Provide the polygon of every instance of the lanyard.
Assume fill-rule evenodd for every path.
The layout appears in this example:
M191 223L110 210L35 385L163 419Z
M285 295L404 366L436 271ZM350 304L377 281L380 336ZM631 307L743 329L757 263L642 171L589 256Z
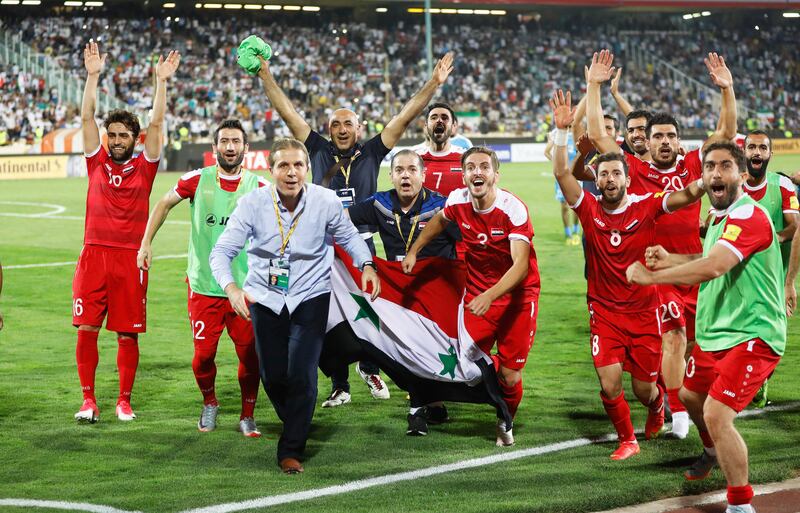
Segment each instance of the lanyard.
M349 188L349 184L350 168L352 166L353 162L358 156L360 153L360 151L356 151L352 157L344 157L348 160L346 165L341 165L340 169L345 179L345 188ZM337 163L341 162L340 161L340 157L334 156Z
M282 258L290 238L298 224L300 216L302 215L302 211L295 216L287 235L284 236L284 232L274 187L271 189L274 208L275 209L276 219L279 229L282 242L280 249L280 255Z
M403 235L401 228L401 217L398 213L394 213L397 228L401 239L405 245L405 250L406 254L407 254L412 243L414 233L420 217L419 213L414 217L411 226L409 234L407 240ZM423 203L425 199L425 193L423 190Z

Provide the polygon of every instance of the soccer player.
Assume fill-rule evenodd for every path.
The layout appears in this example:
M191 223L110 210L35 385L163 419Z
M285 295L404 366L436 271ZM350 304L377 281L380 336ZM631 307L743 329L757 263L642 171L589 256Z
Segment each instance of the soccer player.
M149 271L152 260L152 241L172 208L184 200L189 198L191 214L191 228L187 274L188 290L188 311L194 346L192 369L203 399L203 406L197 428L202 432L210 432L216 428L219 405L215 392L216 365L215 358L220 336L226 328L234 344L239 361L238 376L241 393L241 409L239 429L246 437L261 437L253 417L259 384L258 359L255 350L253 329L250 322L239 317L230 305L226 295L212 275L209 263L210 252L224 228L240 197L267 184L266 180L241 167L248 148L247 135L239 120L231 119L222 122L215 131L212 148L218 164L184 174L173 189L166 193L153 209L142 240L137 260L140 270ZM247 273L246 255L242 253L231 263L240 286Z
M390 165L390 176L394 189L377 193L366 201L357 204L346 210L354 224L368 224L378 226L387 260L402 261L411 246L434 215L444 209L446 198L434 191L423 186L427 175L425 164L418 151L404 149L394 155ZM408 418L408 428L406 434L412 436L425 436L428 432L428 423L439 424L449 420L447 408L440 402L426 404L418 400L418 395L409 389L411 402ZM420 251L420 258L435 256L452 259L456 257L454 244L461 239L456 225L448 224L447 229ZM462 167L459 160L458 171Z
M363 144L359 143L361 127L357 114L351 110L342 108L336 110L331 114L328 125L330 141L313 130L292 105L271 74L268 62L261 58L261 67L258 74L270 102L288 126L294 137L304 143L310 154L313 183L334 190L345 208L371 197L377 190L377 178L382 160L397 143L409 124L415 120L430 102L434 94L446 81L453 68L453 54L447 53L435 66L431 77L425 84L388 123L380 133ZM363 361L356 365L356 370L368 386L373 397L377 399L390 399L389 390L379 374L379 369L371 362ZM322 407L334 407L350 402L348 371L346 366L332 376L332 392L323 403ZM371 238L374 227L367 225L357 226L374 255L375 250Z
M147 273L137 267L137 252L146 225L149 207L149 197L160 159L166 106L166 82L176 72L180 59L179 52L170 52L166 59L160 57L155 69L156 88L151 118L144 141L144 151L134 158L133 153L140 129L137 117L129 112L118 110L110 112L104 122L108 140L108 151L101 144L99 129L95 121L96 92L100 74L105 64L106 54L100 55L97 43L91 42L84 48L84 62L88 74L81 110L83 144L89 179L86 208L84 245L79 258L73 281L73 325L78 328L76 355L78 371L84 402L74 417L79 421L95 422L100 418L95 395L95 373L98 362L97 338L103 321L107 316L106 328L117 333L118 341L117 365L119 374L119 393L115 413L121 421L130 421L136 417L130 405L131 393L139 358L138 334L145 332Z
M654 113L644 129L652 161L645 161L637 156L626 154L631 180L630 193L641 194L680 190L701 177L700 149L692 151L680 156L680 131L676 119L667 113ZM685 368L685 357L688 340L694 340L694 315L696 308L697 287L665 285L659 287L663 348L662 372L673 420L671 436L684 439L689 430L688 415L678 396ZM622 152L615 141L607 137L601 123L600 85L613 75L613 55L605 50L594 54L589 72L587 88L587 112L589 137L599 152ZM660 218L656 232L657 242L671 252L683 254L700 253L698 222L700 215L700 202L673 215ZM705 143L734 139L736 132L736 108L732 75L723 58L710 52L705 63L712 81L719 87L722 95L720 119L717 129Z
M425 165L425 178L424 187L428 189L439 193L446 197L453 190L462 187L461 157L465 149L452 144L451 139L457 134L458 122L454 111L448 104L438 102L430 105L427 112L425 127L425 142L411 148L420 155Z
M497 340L497 354L492 357L497 369L499 385L511 416L515 414L523 396L522 373L535 335L540 283L535 251L532 243L533 229L526 205L511 193L498 187L500 162L494 150L476 145L462 155L463 182L466 187L454 191L449 195L444 209L433 217L408 252L402 264L404 272L411 273L422 249L437 237L452 223L460 228L466 251L467 280L463 314L465 329L477 346L476 359L489 354ZM514 444L512 427L498 418L496 426L496 445L507 446Z
M638 261L626 270L629 282L645 286L666 283L686 285L700 284L697 315L697 342L688 365L681 396L699 430L705 451L686 473L687 479L703 479L718 461L727 481L728 513L753 513L751 502L753 494L748 475L748 449L733 423L737 414L747 406L762 383L773 371L785 350L786 334L783 287L784 278L779 243L767 211L742 190L746 169L745 155L734 142L726 141L707 146L703 162L703 183L716 216L706 235L702 255L671 254L662 247L648 248L646 256L649 270Z
M612 460L622 460L637 454L639 450L622 384L623 370L630 371L634 393L648 411L645 433L647 440L658 434L664 422L664 405L663 394L656 384L661 360L661 343L657 292L652 288L638 288L628 284L624 273L628 265L643 258L644 251L655 239L657 218L700 200L703 192L696 183L676 192L639 195L629 195L627 191L630 181L628 161L619 151L601 154L596 161L599 196L587 195L569 168L566 155L567 127L573 122L574 110L571 106L571 94L559 91L551 101L557 129L553 169L567 201L578 214L585 233L588 289L587 296L590 319L591 352L601 387L602 402L618 434L619 446L611 455Z
M576 215L569 207L557 182L555 184L555 199L559 203L562 222L564 227L565 241L565 245L577 245L581 243L579 223ZM571 162L578 154L572 130L569 132L567 141L568 153L568 158ZM548 133L546 146L544 152L545 157L549 160L552 160L552 151L554 147L554 137L556 129Z

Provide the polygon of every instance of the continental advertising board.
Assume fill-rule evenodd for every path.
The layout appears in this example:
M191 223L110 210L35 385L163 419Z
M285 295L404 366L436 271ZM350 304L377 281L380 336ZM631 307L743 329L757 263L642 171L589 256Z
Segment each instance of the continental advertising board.
M86 176L85 160L81 155L0 155L0 180L64 178L70 176Z

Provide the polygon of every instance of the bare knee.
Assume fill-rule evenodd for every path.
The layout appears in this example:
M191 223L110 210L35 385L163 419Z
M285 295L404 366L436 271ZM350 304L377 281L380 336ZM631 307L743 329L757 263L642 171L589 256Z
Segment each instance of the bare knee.
M121 343L133 344L138 343L138 333L120 333L122 332L118 333L117 332L118 340Z
M517 385L521 380L521 371L519 370L509 369L501 365L499 368L498 377L499 381L506 387L513 387Z
M643 404L649 404L655 399L658 393L658 389L655 383L648 382L632 379L632 388L634 393Z
M684 328L677 328L663 334L662 339L662 346L665 354L671 354L669 355L679 354L682 358L686 351L686 346L687 344L685 330Z
M98 332L101 330L100 326L83 325L79 325L78 328L79 331Z

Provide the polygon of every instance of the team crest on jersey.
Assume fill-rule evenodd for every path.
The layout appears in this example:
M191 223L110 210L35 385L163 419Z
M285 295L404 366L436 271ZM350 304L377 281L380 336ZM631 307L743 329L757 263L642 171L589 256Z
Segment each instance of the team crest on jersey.
M654 198L658 198L662 197L666 195L666 192L662 191L654 194Z
M790 199L790 208L793 209L800 209L800 202L797 197L793 195Z
M727 224L724 232L721 238L732 242L736 241L738 237L742 232L742 228L735 225Z
M501 237L504 235L504 231L502 229L496 228L492 228L491 231L491 236L494 237Z

